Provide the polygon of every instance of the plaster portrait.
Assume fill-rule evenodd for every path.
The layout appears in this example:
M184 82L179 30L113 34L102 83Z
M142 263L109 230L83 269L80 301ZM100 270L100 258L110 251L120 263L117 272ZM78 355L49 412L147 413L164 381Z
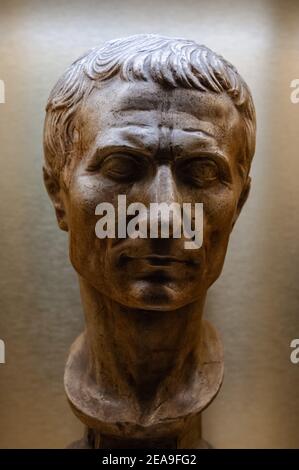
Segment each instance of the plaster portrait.
M47 105L44 135L44 181L54 206L59 227L68 233L70 260L78 275L86 325L85 331L72 346L65 373L65 390L73 410L86 426L86 435L79 447L153 447L194 448L204 446L200 426L200 413L208 406L219 391L223 374L223 354L220 340L214 327L202 317L207 291L221 274L230 235L250 191L250 167L255 149L255 112L250 90L234 66L208 48L190 40L152 35L139 35L112 41L90 51L71 65L53 88ZM109 203L116 207L119 194L126 197L126 204L142 203L147 209L151 203L203 204L203 238L200 248L188 250L184 244L186 237L172 238L173 220L170 226L169 237L143 238L118 237L118 220L115 238L98 238L94 229L99 218L94 209L101 203ZM134 214L126 214L126 227Z

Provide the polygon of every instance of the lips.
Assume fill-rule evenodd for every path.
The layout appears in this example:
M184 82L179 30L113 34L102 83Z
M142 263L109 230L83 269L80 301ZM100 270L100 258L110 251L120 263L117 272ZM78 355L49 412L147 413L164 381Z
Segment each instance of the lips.
M182 240L172 240L172 244L166 239L154 239L146 242L142 239L126 239L119 243L111 243L110 248L112 258L118 267L129 267L136 270L143 269L152 269L175 270L193 268L202 263L202 250L198 250L195 257L193 250L185 250L182 245Z
M198 264L197 260L193 260L179 257L154 254L152 254L141 256L134 256L123 253L120 256L120 260L121 264L129 262L134 262L137 264L144 266L161 268L170 267L176 264L180 264L192 266Z
M168 266L174 263L191 264L195 264L189 260L172 256L166 256L154 254L151 255L145 256L144 256L137 258L143 260L144 260L150 264L150 265L157 266Z

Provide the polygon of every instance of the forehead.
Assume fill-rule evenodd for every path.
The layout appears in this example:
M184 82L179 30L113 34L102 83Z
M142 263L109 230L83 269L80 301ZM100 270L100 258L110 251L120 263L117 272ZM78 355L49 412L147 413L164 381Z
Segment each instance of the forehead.
M230 152L239 151L239 146L244 142L240 115L228 95L182 88L169 89L152 82L125 82L116 77L111 82L101 84L100 88L95 88L85 101L78 115L79 126L83 148L128 142L134 144L141 140L143 145L149 148L161 146L161 139L166 145L172 145L181 147L192 142L193 144L205 142Z

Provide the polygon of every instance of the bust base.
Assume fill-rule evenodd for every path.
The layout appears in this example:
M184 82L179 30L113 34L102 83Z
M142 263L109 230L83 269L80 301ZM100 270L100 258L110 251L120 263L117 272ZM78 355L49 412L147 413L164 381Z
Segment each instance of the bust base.
M212 401L220 390L223 377L223 359L222 344L214 327L208 321L202 320L202 336L203 342L198 364L198 369L194 371L194 386L186 389L183 395L186 401L179 401L180 395L170 394L168 399L160 408L158 413L149 414L145 418L137 414L129 414L129 407L126 401L121 397L116 401L103 400L104 393L99 384L95 383L89 372L86 339L85 335L81 335L75 342L72 347L65 371L65 388L68 399L74 413L83 423L87 429L84 439L71 444L70 448L151 448L194 449L209 448L210 446L202 440L201 431L201 413Z
M100 435L88 427L83 438L70 444L67 448L70 449L177 449L182 448L189 449L211 449L212 447L210 444L198 436L192 442L192 446L188 446L188 442L184 442L184 446L180 446L180 439L174 438L150 439L143 440L141 439L122 439L111 436Z

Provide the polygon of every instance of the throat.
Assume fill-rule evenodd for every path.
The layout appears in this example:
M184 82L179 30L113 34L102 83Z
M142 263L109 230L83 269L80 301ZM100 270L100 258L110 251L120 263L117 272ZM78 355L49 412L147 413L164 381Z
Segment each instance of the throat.
M137 309L130 309L120 305L101 295L83 281L81 288L84 307L87 318L86 343L89 354L90 373L98 386L109 393L133 397L143 410L154 407L168 396L174 395L177 389L189 388L192 383L194 373L200 361L200 351L202 347L201 332L201 317L202 305L198 303L172 311L148 311Z
M169 312L133 310L123 308L104 297L100 298L89 285L86 289L81 286L83 303L87 318L85 331L73 344L66 366L64 379L66 394L75 413L87 427L98 430L100 434L140 439L177 435L188 419L199 414L213 399L219 391L223 376L223 355L221 343L215 329L201 317L201 304L190 305L186 308Z

